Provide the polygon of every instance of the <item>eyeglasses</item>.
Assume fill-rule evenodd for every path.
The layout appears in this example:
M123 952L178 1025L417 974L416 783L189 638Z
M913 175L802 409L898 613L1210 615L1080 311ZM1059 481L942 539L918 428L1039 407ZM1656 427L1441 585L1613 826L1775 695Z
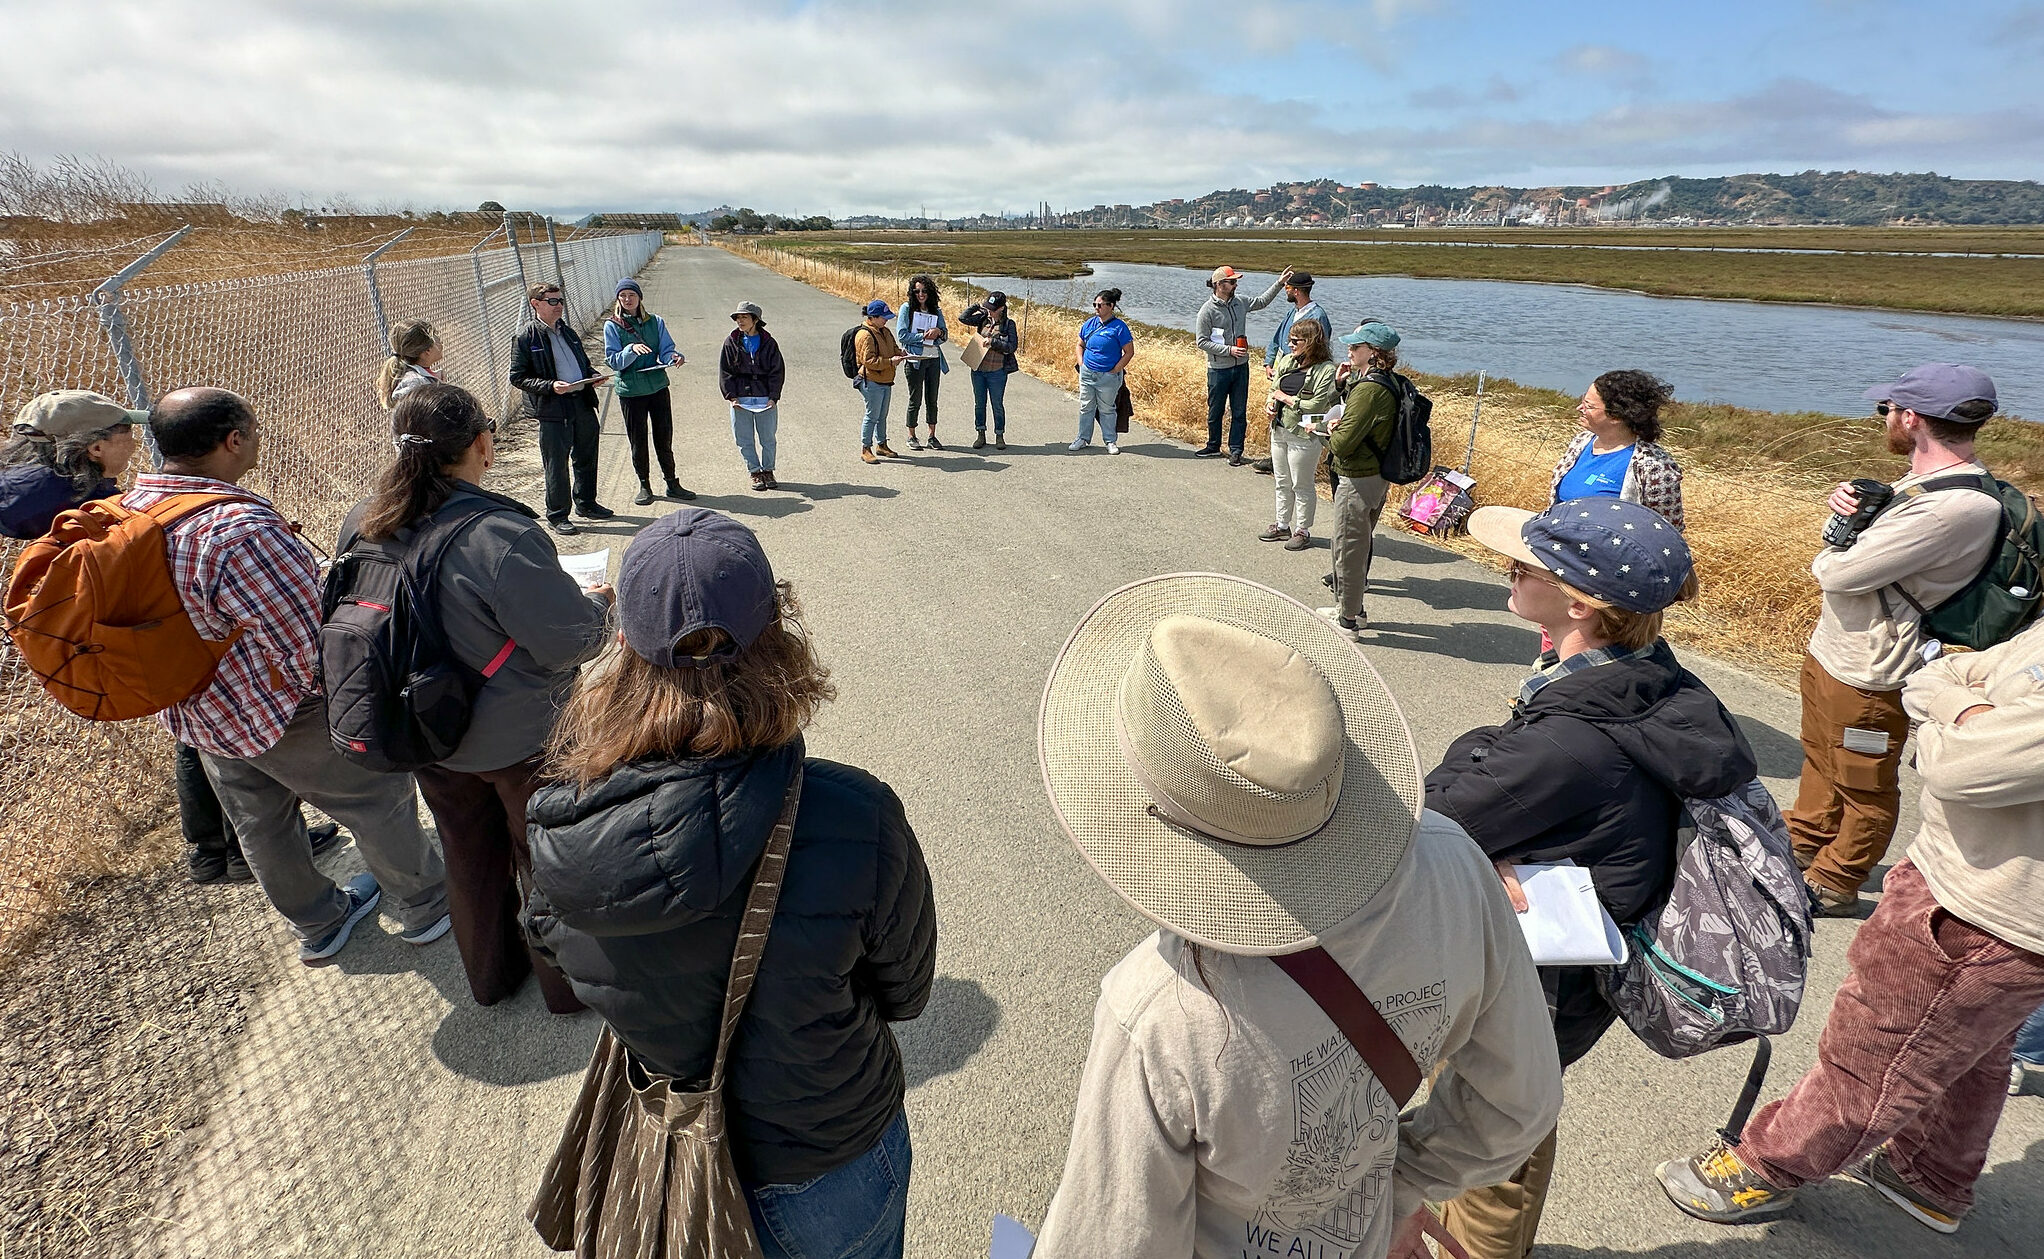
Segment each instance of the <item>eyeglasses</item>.
M564 306L564 298L557 296L552 297L546 297L539 299L541 304L554 307Z
M1876 404L1875 411L1877 416L1886 419L1895 408L1888 401L1883 401Z
M1091 304L1096 308L1106 309L1111 308L1111 304L1103 300L1096 300Z
M498 431L499 421L491 417L487 422L483 431L494 435Z

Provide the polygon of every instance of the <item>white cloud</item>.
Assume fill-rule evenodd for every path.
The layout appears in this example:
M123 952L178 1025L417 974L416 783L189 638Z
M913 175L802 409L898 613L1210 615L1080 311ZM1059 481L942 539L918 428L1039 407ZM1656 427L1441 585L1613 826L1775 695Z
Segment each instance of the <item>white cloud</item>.
M1701 166L1747 170L1788 163L1882 165L1989 173L2036 168L2042 142L2034 111L1916 113L1793 81L1717 100L1657 100L1638 90L1609 110L1519 91L1520 65L1469 67L1450 112L1411 94L1414 75L1439 75L1419 28L1450 8L1433 0L1275 0L1259 5L1181 0L1047 0L985 12L880 10L867 3L640 4L594 8L516 0L425 5L296 0L175 0L67 6L0 0L0 23L17 55L0 86L0 149L101 155L143 170L166 189L215 178L238 188L423 206L470 206L486 198L544 210L698 208L728 201L789 212L929 211L934 213L1136 201L1312 175L1476 183L1556 170L1658 173ZM1580 74L1642 77L1645 59L1613 47L1581 44L1562 56ZM1336 79L1283 71L1294 56L1341 67ZM1394 110L1337 107L1334 98L1405 102Z

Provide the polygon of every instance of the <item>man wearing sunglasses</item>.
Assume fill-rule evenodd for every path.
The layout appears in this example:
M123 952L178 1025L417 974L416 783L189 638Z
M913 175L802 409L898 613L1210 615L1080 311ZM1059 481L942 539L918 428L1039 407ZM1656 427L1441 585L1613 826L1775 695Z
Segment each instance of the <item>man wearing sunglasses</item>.
M1911 461L1889 504L1843 546L1826 546L1811 566L1822 593L1822 610L1801 671L1803 765L1797 801L1784 817L1820 915L1859 917L1859 888L1888 850L1901 804L1899 772L1910 723L1900 695L1908 677L1939 651L1921 630L1920 617L1970 584L1992 555L2000 534L2001 504L1993 494L1967 488L1992 483L1975 453L1975 436L1997 407L1994 382L1976 367L1928 363L1870 391L1892 452ZM1827 503L1841 517L1852 517L1861 503L1850 482L1835 487Z
M567 323L561 287L541 282L529 290L531 317L522 327L513 346L509 382L527 395L529 412L538 423L548 525L556 534L571 535L579 531L570 520L570 474L574 512L588 520L609 519L614 513L596 501L599 431L595 391L606 380L593 369L580 338Z

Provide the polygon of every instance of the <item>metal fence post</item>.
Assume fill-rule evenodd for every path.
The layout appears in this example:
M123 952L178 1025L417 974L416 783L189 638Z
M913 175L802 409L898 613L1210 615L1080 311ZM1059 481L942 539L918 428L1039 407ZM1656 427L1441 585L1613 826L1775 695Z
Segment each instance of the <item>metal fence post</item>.
M522 257L522 253L512 220L512 212L507 211L503 218L503 228L512 251L512 256L518 277L521 291L529 291L530 282L527 276Z
M508 408L508 377L499 373L488 305L487 288L480 261L480 251L498 233L494 232L476 243L469 252L475 280L481 326L480 330L493 379L497 382L498 411L501 416Z
M140 274L194 229L187 223L94 290L89 299L95 307L102 328L114 351L130 409L147 409L151 404L146 382L127 327L122 308L122 292L126 283ZM148 427L142 426L153 467L162 467L162 456Z
M570 327L574 326L572 312L566 304L568 289L553 220L548 215L546 222L548 244L552 254L556 276L556 282L561 288L564 301L563 315L569 322Z
M370 299L380 334L387 344L389 336L389 327L375 271L375 260L412 233L416 229L408 227L367 255L363 264Z

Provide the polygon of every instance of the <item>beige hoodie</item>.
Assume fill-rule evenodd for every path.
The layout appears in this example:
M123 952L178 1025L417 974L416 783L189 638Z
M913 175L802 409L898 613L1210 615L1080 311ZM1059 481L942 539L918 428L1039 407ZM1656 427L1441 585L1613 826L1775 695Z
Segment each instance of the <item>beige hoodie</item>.
M2044 954L2044 621L2009 641L1981 652L1947 655L1913 675L1902 694L1904 706L1917 721L1917 766L1923 779L1922 828L1908 851L1939 903L1950 913L2023 949ZM1993 707L1956 726L1960 714L1980 703Z
M1196 967L1190 944L1166 931L1153 934L1110 971L1103 983L1064 1176L1047 1216L1034 1259L1337 1259L1384 1255L1397 1222L1421 1203L1506 1179L1553 1128L1561 1100L1561 1078L1550 1019L1527 948L1491 863L1454 822L1429 811L1390 884L1322 940L1410 1048L1424 1073L1441 1068L1425 1100L1403 1116L1327 1015L1270 960L1202 951Z
M1869 525L1850 549L1827 547L1816 556L1811 569L1823 593L1820 621L1809 644L1810 655L1837 680L1864 690L1893 691L1922 663L1923 637L1917 611L1893 589L1898 584L1925 607L1934 607L1966 585L1980 572L1999 536L1999 501L1972 489L1958 488L1922 494L1890 509ZM1987 471L1976 462L1903 478L1895 483L1897 490L1944 477Z

